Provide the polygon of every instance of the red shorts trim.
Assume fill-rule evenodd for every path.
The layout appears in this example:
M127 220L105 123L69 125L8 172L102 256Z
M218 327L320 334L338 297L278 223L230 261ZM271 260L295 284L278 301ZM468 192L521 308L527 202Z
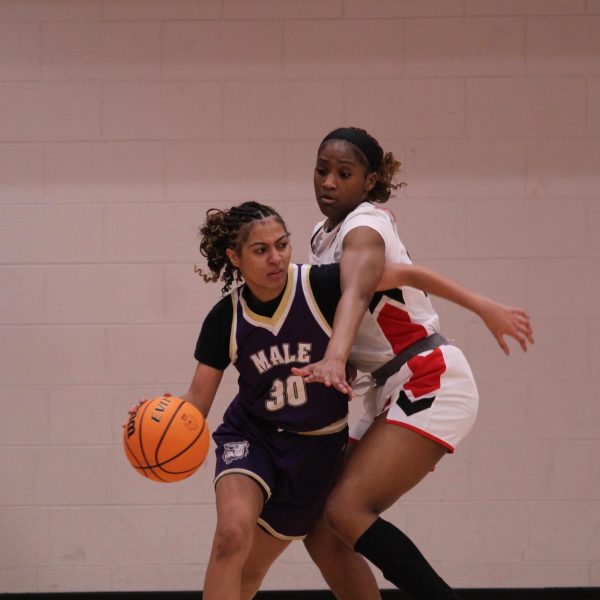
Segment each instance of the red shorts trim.
M427 438L441 445L447 449L449 453L454 453L454 447L448 443L441 439L423 430L413 426L407 423L400 421L393 420L386 418L386 423L400 427L410 430Z

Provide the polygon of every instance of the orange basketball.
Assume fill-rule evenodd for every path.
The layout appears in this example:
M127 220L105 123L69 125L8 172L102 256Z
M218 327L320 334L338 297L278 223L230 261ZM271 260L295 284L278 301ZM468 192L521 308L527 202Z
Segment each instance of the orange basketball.
M180 398L166 394L143 403L135 415L130 417L124 429L124 449L130 464L143 476L158 482L173 482L182 480L192 475L202 464L207 456L210 440L208 428L203 416L196 407Z

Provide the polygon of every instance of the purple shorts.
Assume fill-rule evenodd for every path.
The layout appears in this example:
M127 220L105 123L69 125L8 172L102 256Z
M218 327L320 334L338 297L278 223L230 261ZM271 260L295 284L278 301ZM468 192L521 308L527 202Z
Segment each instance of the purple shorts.
M265 503L257 523L272 536L282 539L301 539L309 533L321 514L325 501L333 486L341 468L348 437L348 429L326 435L303 435L282 430L249 415L238 406L232 404L225 413L223 422L213 433L216 449L216 460L215 483L221 477L231 473L244 474L254 479L264 493Z

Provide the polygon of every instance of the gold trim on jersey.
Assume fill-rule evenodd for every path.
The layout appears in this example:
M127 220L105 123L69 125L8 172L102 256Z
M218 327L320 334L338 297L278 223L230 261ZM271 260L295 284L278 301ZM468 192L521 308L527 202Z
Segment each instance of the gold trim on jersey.
M288 273L286 286L278 307L272 317L267 317L257 314L249 308L242 294L238 295L244 317L251 324L258 327L262 327L270 331L276 336L282 327L291 308L297 286L298 274L298 267L294 264L290 264L288 268Z
M301 280L305 298L308 306L316 321L329 338L332 334L332 329L331 327L323 315L314 296L309 277L312 266L310 265L302 265Z
M230 296L232 303L232 322L230 334L229 347L229 354L231 362L234 363L237 359L237 343L236 339L237 323L237 304L239 295L238 288L232 291Z

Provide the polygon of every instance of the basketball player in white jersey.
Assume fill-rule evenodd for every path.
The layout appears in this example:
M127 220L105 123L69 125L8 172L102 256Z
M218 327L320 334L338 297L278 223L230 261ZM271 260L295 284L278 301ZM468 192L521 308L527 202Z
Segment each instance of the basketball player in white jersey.
M371 560L393 584L417 598L433 600L459 597L432 568L407 535L378 516L426 476L446 453L451 453L471 429L477 414L478 394L471 370L461 350L446 341L439 331L439 320L426 294L408 286L375 293L385 262L411 263L407 252L398 235L393 214L379 205L388 200L396 185L391 182L400 166L391 153L384 153L378 142L364 130L344 127L328 134L319 147L314 179L317 202L326 219L316 225L312 235L310 261L316 264L340 262L342 287L344 291L336 313L332 337L323 361L294 371L310 382L319 381L348 392L344 366L348 359L366 378L372 389L365 395L365 413L349 432L356 443L347 464L326 505L325 522L345 544L341 544L322 523L306 541L307 548L339 600L356 598L357 581L347 584L349 569L362 581L361 599L378 598L378 592L352 549ZM515 336L524 351L533 340L528 316L522 311L514 309L520 324ZM509 350L501 334L495 337L506 354Z

